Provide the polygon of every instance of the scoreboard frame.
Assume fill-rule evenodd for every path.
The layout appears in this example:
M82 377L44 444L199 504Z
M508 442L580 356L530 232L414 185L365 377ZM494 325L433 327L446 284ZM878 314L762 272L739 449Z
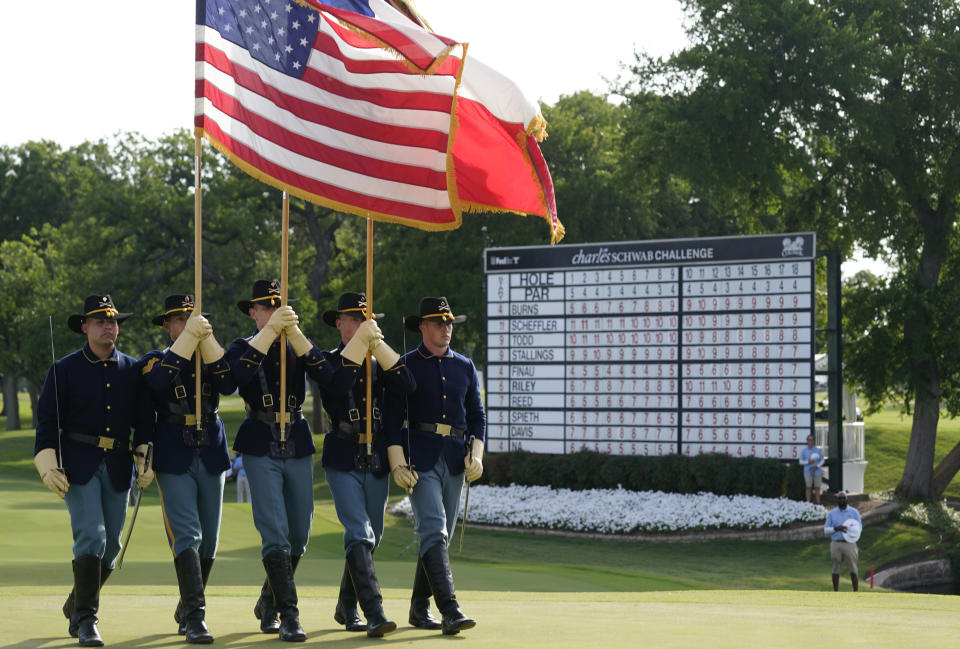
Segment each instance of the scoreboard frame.
M523 450L545 453L567 453L585 449L616 454L648 455L717 453L796 460L814 426L814 387L816 256L815 232L766 235L490 248L484 249L487 336L486 395L488 451Z

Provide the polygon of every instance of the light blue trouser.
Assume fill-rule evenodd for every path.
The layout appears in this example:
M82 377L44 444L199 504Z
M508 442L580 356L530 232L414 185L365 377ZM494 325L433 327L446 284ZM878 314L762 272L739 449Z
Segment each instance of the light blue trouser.
M461 490L464 478L463 474L451 475L442 454L430 470L418 472L419 479L410 498L415 520L415 530L419 538L419 553L422 557L428 549L439 543L449 546L457 520Z
M224 472L213 474L208 471L200 458L196 456L184 474L157 473L156 477L161 497L161 505L168 542L176 557L189 548L196 548L201 559L214 559L217 549L222 510L222 501L225 478Z
M105 464L101 463L90 480L85 485L71 484L64 499L70 515L74 542L73 547L74 558L92 555L99 557L104 566L113 569L115 560L121 549L120 542L126 515L128 489L120 491L114 490Z
M326 479L332 495L338 517L344 528L344 553L349 554L353 547L361 543L366 545L372 550L377 547L382 537L384 522L384 516L388 495L388 475L378 479L371 472L355 471L346 472L326 467Z
M292 459L274 459L267 456L262 457L244 454L243 460L251 491L252 512L255 525L262 538L262 557L276 551L286 551L295 557L304 554L310 535L314 508L313 497L313 455Z

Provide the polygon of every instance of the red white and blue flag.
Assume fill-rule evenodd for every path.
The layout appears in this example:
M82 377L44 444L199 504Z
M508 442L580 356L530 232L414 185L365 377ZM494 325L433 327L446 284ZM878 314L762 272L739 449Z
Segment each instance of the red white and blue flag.
M435 34L419 25L417 14L396 0L403 13L384 0L197 0L195 124L201 134L249 174L292 194L337 210L429 230L445 230L459 227L463 211L505 211L542 216L549 222L552 242L563 237L563 227L557 218L552 182L536 140L545 136L545 123L538 110L509 79L466 55L467 45Z

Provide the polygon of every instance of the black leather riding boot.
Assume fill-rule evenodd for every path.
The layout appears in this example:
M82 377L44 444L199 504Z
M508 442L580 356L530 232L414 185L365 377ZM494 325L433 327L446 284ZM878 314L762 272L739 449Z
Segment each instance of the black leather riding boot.
M260 596L255 606L254 611L255 616L260 622L260 628L263 633L278 633L280 629L280 623L277 611L274 606L273 601L273 593L270 587L269 581L266 577L262 587ZM292 571L295 573L297 566L302 555L291 556Z
M179 554L174 560L179 587L182 606L182 618L185 630L186 642L193 644L208 644L214 641L205 624L205 599L201 563L198 552L196 548L188 548Z
M273 605L280 617L279 635L281 640L300 642L306 640L306 636L299 622L298 600L293 575L293 566L290 553L282 551L274 551L263 558L263 562L274 598Z
M459 631L473 628L476 624L475 620L469 618L460 611L455 594L452 572L446 546L442 543L438 543L427 550L421 558L433 593L434 599L442 616L442 634L447 635L457 634Z
M63 614L67 620L71 620L75 606L75 595L73 590L71 590L62 608ZM109 568L101 561L100 582L101 589L109 577L113 570ZM68 630L71 637L78 637L78 631L76 623L70 622Z
M209 577L215 559L212 558L208 559L201 559L200 562L204 593ZM186 625L183 617L182 604L182 599L179 600L173 617L178 624L178 635L186 635Z
M416 568L408 620L411 625L418 628L433 630L441 629L441 623L432 614L430 610L430 601L431 591L429 582L421 559L418 557Z
M103 642L97 628L98 620L96 616L99 606L99 593L101 577L101 562L99 558L93 555L87 555L74 560L74 610L70 621L72 626L76 626L80 646L88 647L93 646L102 646Z
M367 630L367 625L360 617L357 610L357 598L353 583L350 577L348 567L345 561L343 574L341 580L339 595L335 611L334 618L337 623L344 625L347 631L358 632Z
M372 637L379 637L396 629L396 623L386 619L382 606L382 598L378 581L375 574L371 551L369 547L362 543L354 546L346 556L346 562L354 587L359 605L362 610L367 621L367 636Z

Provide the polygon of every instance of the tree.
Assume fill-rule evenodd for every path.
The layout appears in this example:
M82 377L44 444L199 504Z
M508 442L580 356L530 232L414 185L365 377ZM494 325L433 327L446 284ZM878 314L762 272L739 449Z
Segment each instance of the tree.
M639 57L628 93L632 110L645 112L634 122L652 127L632 134L639 151L658 157L648 168L684 179L698 196L751 229L816 229L820 242L848 254L854 242L874 256L885 252L897 271L890 281L856 281L844 306L857 328L849 333L845 362L848 378L861 385L873 408L893 396L913 411L911 439L899 493L912 498L939 496L960 467L960 448L953 450L934 471L934 445L941 406L952 416L960 412L960 359L952 336L960 306L956 289L944 281L958 266L956 211L960 181L960 87L955 78L960 65L960 16L955 0L918 0L907 3L884 0L686 0L691 46L664 60Z

